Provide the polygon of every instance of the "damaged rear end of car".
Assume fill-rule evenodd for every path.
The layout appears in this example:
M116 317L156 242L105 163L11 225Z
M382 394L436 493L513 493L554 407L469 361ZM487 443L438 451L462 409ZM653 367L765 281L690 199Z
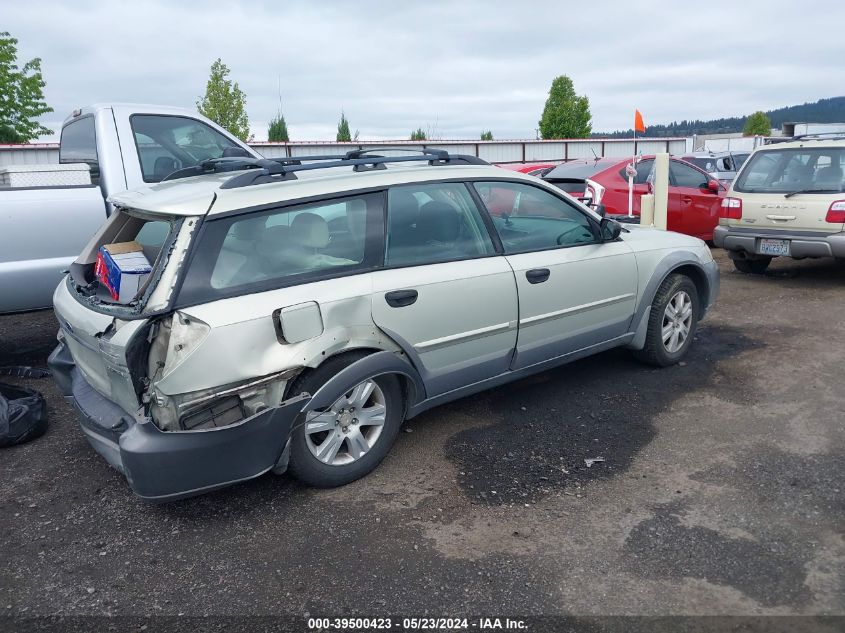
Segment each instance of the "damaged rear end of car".
M305 395L284 399L285 387L298 370L275 371L263 376L248 376L225 385L195 384L178 378L181 364L207 341L210 326L182 309L174 309L176 295L204 214L213 201L213 194L202 210L188 207L154 212L133 207L130 195L115 200L115 211L82 252L54 294L54 306L59 323L58 344L48 362L62 393L76 410L88 441L109 463L124 474L134 492L146 500L163 501L191 496L255 477L284 464L284 450L294 422L302 410ZM95 272L98 253L104 245L137 241L151 265L150 273L131 301L115 302ZM188 387L177 394L167 390L167 384Z

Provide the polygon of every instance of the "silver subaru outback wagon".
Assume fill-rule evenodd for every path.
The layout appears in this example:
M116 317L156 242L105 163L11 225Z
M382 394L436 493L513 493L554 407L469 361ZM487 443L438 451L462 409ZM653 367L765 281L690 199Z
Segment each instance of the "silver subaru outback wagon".
M698 323L718 293L718 271L707 246L697 238L636 226L625 229L536 178L494 168L476 159L428 149L422 154L387 156L356 152L345 155L276 160L218 159L175 172L160 183L111 197L116 210L91 240L54 294L60 343L49 359L57 382L78 411L82 429L95 449L125 475L134 492L145 499L162 501L193 495L285 469L308 485L339 486L368 474L387 455L403 421L433 407L612 347L627 346L648 363L666 367L687 354ZM152 269L133 297L114 299L95 264L103 246L129 243L143 254Z

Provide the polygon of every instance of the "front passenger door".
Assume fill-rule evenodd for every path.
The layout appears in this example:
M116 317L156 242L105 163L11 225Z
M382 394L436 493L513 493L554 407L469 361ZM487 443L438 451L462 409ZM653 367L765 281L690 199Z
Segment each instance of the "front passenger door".
M637 266L632 250L621 240L603 243L598 239L596 223L578 207L542 188L522 183L493 181L473 183L483 201L502 198L507 191L515 200L512 214L491 218L503 244L506 257L515 274L519 298L519 328L516 353L511 369L518 369L604 343L625 335L629 329L634 310L637 290Z

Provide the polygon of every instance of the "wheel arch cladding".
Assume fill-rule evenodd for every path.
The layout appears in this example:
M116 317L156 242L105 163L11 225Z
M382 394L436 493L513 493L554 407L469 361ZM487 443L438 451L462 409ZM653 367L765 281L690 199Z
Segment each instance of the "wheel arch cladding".
M363 354L365 355L338 372L313 394L304 411L330 406L337 398L337 394L347 392L365 379L385 375L395 375L400 378L400 382L407 401L406 406L424 400L426 392L423 382L416 369L406 360L394 352L361 348L353 350L347 350L330 358L336 358L352 354Z
M692 264L684 264L671 270L667 275L674 274L682 274L690 278L696 286L700 306L707 306L709 303L709 282L705 273L700 267ZM699 320L703 315L703 310L699 310Z

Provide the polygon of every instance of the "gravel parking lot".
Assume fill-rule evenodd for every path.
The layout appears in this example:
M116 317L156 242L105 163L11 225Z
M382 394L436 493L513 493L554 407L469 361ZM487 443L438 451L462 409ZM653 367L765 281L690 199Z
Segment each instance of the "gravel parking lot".
M614 351L439 408L409 422L383 466L364 479L338 490L308 490L287 477L267 476L214 494L167 505L151 505L134 498L123 478L88 446L70 409L49 380L24 381L47 394L51 429L40 440L0 452L0 606L10 615L190 614L240 615L533 614L845 614L845 435L844 431L845 265L831 261L776 261L764 278L735 273L723 251L715 252L722 268L722 292L716 308L703 323L687 363L660 371L640 365L624 351ZM56 324L51 312L0 317L0 365L43 364L55 341ZM587 468L585 459L604 458Z

